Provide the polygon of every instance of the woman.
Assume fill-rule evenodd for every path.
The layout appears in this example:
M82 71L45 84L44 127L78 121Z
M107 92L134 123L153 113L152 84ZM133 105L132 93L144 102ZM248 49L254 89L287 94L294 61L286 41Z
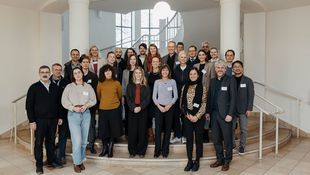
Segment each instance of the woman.
M180 106L183 112L185 117L184 124L187 141L186 146L188 160L187 164L183 171L197 171L199 168L199 161L202 156L203 152L203 132L205 119L204 115L206 106L207 94L206 88L204 87L199 79L199 71L196 67L192 67L189 72L189 81L182 89L182 93L180 102ZM195 138L196 151L196 159L193 163L192 157L193 147L193 139ZM195 137L193 136L193 132L195 132Z
M155 57L161 58L157 47L155 44L150 44L148 51L147 60L146 59L147 63L147 71L150 72L152 68L152 58Z
M132 79L133 71L137 66L138 68L138 63L137 56L134 54L128 58L127 65L126 69L123 71L122 80L122 95L123 93L122 103L124 104L125 112L125 135L128 135L128 106L126 102L126 88L128 84L132 83ZM128 52L128 49L127 50Z
M141 67L136 67L133 72L133 83L128 84L126 91L126 99L128 106L129 110L128 123L128 147L129 153L131 158L135 157L137 153L141 159L144 157L147 147L147 136L146 132L147 128L147 112L146 107L148 106L150 99L150 93L144 73Z
M199 71L200 77L199 75L199 80L202 81L203 86L205 86L207 91L208 92L210 81L211 79L215 77L215 70L213 66L213 63L209 62L207 62L207 53L204 51L206 50L200 50L199 49L198 54L199 63L198 63L193 66L196 67ZM209 137L208 130L210 122L208 119L206 122L203 138L204 142L207 143L209 142Z
M94 45L90 47L89 52L89 56L91 61L90 62L89 66L89 70L94 73L98 75L96 76L99 76L99 71L102 66L106 64L106 59L104 60L99 57L99 50L97 46L95 45Z
M159 70L160 72L160 59L157 57L153 57L152 60L152 68L150 73L149 71L148 78L148 86L149 84L151 94L153 94L153 92L154 84L156 80L160 79ZM148 120L147 124L148 132L148 142L154 142L153 124L153 117L155 113L156 109L156 107L153 101L151 100L150 104L148 108Z
M86 149L91 117L90 113L89 108L96 104L96 96L94 91L92 87L88 84L83 81L83 72L81 68L77 67L72 70L72 83L67 85L63 92L62 99L62 104L68 111L68 122L71 135L72 147L73 154L72 154L74 166L74 171L78 173L86 169L82 162L86 160Z
M153 93L153 101L156 106L155 121L155 147L154 158L158 158L162 153L163 158L167 158L169 153L169 142L171 129L173 118L173 106L176 101L178 97L177 87L175 80L171 79L171 71L168 65L166 64L161 67L160 71L160 75L161 79L155 81ZM164 135L163 142L161 145L161 132L164 127ZM165 126L162 125L165 124Z
M99 78L99 82L97 88L97 95L100 102L99 107L99 129L98 127L99 137L102 139L103 147L102 151L99 156L102 157L107 155L109 157L113 157L113 151L114 139L122 135L122 120L120 106L120 102L122 94L121 86L115 75L115 69L110 65L106 65L101 68Z

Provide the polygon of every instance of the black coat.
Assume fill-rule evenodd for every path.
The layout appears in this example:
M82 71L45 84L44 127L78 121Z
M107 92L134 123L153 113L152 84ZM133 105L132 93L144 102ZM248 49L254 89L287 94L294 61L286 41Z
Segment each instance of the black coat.
M132 83L130 83L127 85L126 92L126 99L129 109L129 110L133 112L135 107L136 107L135 101L136 93L136 85ZM150 102L151 96L150 90L148 86L141 86L140 93L140 100L141 98L140 104L141 110L143 110L147 107Z
M241 79L239 87L237 87L237 93L236 110L237 114L245 114L247 110L248 111L252 111L253 109L254 93L255 95L253 81L249 78L243 75Z

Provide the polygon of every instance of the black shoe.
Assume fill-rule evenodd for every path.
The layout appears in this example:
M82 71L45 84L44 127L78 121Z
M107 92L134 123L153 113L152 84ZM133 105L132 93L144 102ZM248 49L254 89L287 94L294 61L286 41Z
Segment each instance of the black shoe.
M140 154L139 157L140 158L144 158L146 156L144 154Z
M63 168L63 165L60 163L56 162L52 162L52 163L49 164L48 162L47 166L46 164L47 168L53 168L58 169Z
M157 158L155 159L159 158L160 155L158 154L154 154L154 158Z
M167 159L168 155L163 155L163 158Z
M104 144L103 147L102 151L99 155L99 157L103 157L107 155L108 154L108 150L109 148L108 144Z
M111 141L108 147L108 156L109 158L113 157L113 149L114 143L112 142Z
M239 154L243 155L245 151L244 147L239 147Z
M194 161L192 168L193 173L194 172L199 170L200 165L199 161Z
M66 163L66 158L64 157L60 159L60 163L63 165L67 164Z
M94 145L92 145L91 147L90 145L90 149L89 147L91 154L97 154L97 152L95 148L94 149Z
M129 158L134 158L135 156L135 154L130 154Z
M184 167L184 171L190 171L191 170L193 166L193 162L192 161L188 161L188 162L185 168Z
M36 174L39 175L43 174L43 167L36 167Z

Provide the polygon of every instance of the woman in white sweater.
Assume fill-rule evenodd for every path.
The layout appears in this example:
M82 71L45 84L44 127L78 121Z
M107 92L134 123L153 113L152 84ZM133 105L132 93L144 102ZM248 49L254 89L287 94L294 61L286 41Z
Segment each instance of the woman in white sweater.
M94 91L92 87L88 84L83 82L83 72L81 68L76 67L72 71L72 83L68 84L64 90L61 101L64 108L68 109L68 122L71 135L72 147L73 154L72 154L74 166L74 171L80 174L81 170L85 170L85 166L83 165L83 161L86 160L86 151L87 141L90 123L90 113L89 108L96 104L96 96Z

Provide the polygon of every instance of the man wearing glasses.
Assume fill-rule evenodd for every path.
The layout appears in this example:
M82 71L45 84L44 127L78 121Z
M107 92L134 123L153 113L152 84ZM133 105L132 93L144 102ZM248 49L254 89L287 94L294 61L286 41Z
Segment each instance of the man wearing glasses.
M55 160L54 150L55 144L55 134L57 126L62 124L62 119L60 116L60 109L61 105L60 101L61 97L60 91L58 86L49 80L50 76L50 68L44 65L39 68L39 74L40 80L30 86L27 93L26 104L26 109L28 118L30 125L31 130L35 131L35 142L34 151L36 163L36 174L43 174L43 142L45 142L46 151L47 159L47 164L52 168L60 168L62 165L57 164Z

